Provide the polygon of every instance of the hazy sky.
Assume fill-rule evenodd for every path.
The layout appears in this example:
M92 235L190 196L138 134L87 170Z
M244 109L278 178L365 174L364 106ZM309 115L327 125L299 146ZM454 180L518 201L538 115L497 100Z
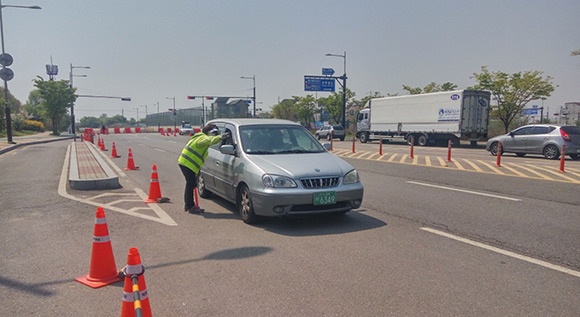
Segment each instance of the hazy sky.
M78 94L131 97L131 103L112 99L78 98L75 108L76 117L124 114L129 118L144 118L145 112L154 113L172 108L174 96L177 109L202 105L200 100L187 100L187 95L228 96L252 96L253 82L239 77L255 75L258 107L268 109L280 99L306 95L303 82L304 75L320 75L322 68L334 68L336 76L343 74L343 58L327 57L325 53L347 54L347 85L360 99L372 91L406 94L401 85L423 87L433 81L438 83L451 82L462 88L475 84L472 74L486 64L491 71L516 72L534 70L542 71L544 76L552 76L559 87L543 104L554 114L565 102L580 101L580 56L570 56L571 51L580 49L580 1L576 0L408 1L351 1L283 0L218 1L178 0L170 1L130 0L53 0L2 0L2 5L40 5L42 10L7 8L2 9L6 53L13 55L15 78L9 82L9 91L25 104L38 74L48 80L44 66L52 61L60 67L57 79L69 80L70 66L90 66L91 69L74 69L72 74L88 76L72 78Z

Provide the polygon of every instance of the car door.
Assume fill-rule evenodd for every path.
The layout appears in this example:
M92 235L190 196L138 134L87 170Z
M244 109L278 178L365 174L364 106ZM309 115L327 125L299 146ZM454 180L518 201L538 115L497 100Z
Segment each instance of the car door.
M235 198L234 175L234 166L236 159L235 155L221 153L219 150L214 154L216 159L215 164L215 177L216 191L221 195L232 200ZM230 137L222 141L219 145L220 148L223 145L232 145L236 148L239 145L237 133L233 125L227 123L224 127L219 127L222 133L229 133Z
M543 150L544 144L549 138L549 133L551 132L550 127L544 126L537 126L533 128L532 133L528 135L525 149L527 153L536 153L541 154Z
M508 134L504 140L502 145L504 149L504 151L509 152L526 152L525 148L526 150L528 140L528 136L532 133L533 127L529 126L526 126L515 130Z

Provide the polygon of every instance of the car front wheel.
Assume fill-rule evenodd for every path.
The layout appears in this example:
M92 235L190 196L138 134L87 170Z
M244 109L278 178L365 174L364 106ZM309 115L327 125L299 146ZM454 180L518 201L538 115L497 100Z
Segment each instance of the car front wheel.
M318 140L320 140L321 139L320 134L316 134L317 141Z
M249 224L256 222L257 218L256 214L254 212L252 200L251 195L249 188L245 185L241 185L239 192L237 203L237 208L242 219L244 223Z
M545 147L543 151L543 155L548 159L552 159L554 160L559 158L560 154L558 147L554 145L550 144Z
M498 142L495 142L490 145L489 151L492 156L497 156L498 152L498 148L499 144ZM501 154L503 154L503 150L502 148Z
M206 188L204 179L202 175L200 174L199 174L197 182L197 188L199 195L203 198L209 198L212 196L212 192L210 191Z

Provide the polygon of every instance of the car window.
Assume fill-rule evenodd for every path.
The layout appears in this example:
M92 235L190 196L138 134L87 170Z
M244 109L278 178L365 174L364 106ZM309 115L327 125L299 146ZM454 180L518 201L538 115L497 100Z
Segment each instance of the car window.
M274 125L257 125L255 126L244 126L240 127L240 133L243 151L249 154L276 154L321 152L325 151L324 147L304 128L300 126Z
M561 129L565 132L571 135L580 135L580 127L576 126L562 126Z
M550 132L550 128L549 127L541 126L537 126L539 127L534 127L533 130L532 134L538 135L539 134L548 134Z
M513 134L514 135L525 135L532 134L533 128L534 127L524 127L514 131Z
M343 127L341 126L333 126L333 129L336 130L343 130Z

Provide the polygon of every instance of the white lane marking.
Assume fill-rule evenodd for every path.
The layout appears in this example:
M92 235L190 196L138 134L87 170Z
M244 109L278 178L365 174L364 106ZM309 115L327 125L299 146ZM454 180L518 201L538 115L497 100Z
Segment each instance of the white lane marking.
M68 199L91 205L119 212L127 215L157 222L170 226L177 226L177 223L161 208L155 203L146 204L156 215L156 217L138 213L132 210L128 210L117 207L111 204L104 204L92 201L93 200L80 198L70 195L66 190L66 186L68 170L68 165L70 157L71 145L68 145L67 151L59 183L58 191L59 195ZM142 199L143 203L148 196L140 188L133 188L137 195Z
M156 151L165 152L167 152L165 150L157 148L155 148Z
M504 255L520 260L524 261L557 271L577 277L580 277L580 272L561 266L557 265L544 261L536 259L509 251L467 239L444 232L430 228L424 227L419 229L451 239L484 249Z
M411 181L407 181L407 183L413 184L430 187L448 190L461 192L478 195L508 200L515 201L521 201L521 199L514 198L503 196L484 193L455 188L448 187L429 184Z

